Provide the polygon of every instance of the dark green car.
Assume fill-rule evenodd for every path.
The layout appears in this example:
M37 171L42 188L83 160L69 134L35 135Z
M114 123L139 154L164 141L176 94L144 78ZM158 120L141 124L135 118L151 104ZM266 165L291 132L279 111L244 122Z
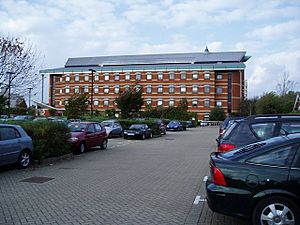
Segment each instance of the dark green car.
M245 217L252 220L253 225L282 225L286 224L293 225L300 225L300 219L300 133L284 135L248 145L225 153L212 153L210 159L210 165L211 175L206 184L207 200L209 206L213 211L228 215Z

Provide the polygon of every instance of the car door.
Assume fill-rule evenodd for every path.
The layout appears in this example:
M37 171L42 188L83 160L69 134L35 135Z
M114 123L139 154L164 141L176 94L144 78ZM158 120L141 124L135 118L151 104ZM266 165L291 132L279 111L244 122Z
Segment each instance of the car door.
M297 152L294 159L291 167L289 177L289 181L288 179L290 191L297 195L300 200L300 147L298 146Z
M93 124L95 125L95 129L97 137L97 145L100 145L103 141L106 136L105 128L104 128L99 124Z
M100 144L96 141L98 140L97 133L96 134L94 124L88 124L86 131L86 136L85 134L86 140L86 144L88 149L89 148L99 145Z
M0 165L8 164L16 162L18 158L19 154L21 150L21 141L20 139L21 137L19 133L15 128L6 126L2 126L1 128L0 126Z

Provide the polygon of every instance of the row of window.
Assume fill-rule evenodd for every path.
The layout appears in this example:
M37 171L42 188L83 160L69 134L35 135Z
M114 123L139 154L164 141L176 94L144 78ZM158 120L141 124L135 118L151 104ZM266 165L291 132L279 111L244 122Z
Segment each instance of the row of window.
M164 85L159 85L155 88L151 85L147 85L146 88L146 93L150 94L155 90L159 93L163 93L164 89ZM79 86L75 86L74 89L74 93L77 94L81 93L81 92L85 93L89 93L89 86L85 86L81 87ZM172 85L168 85L168 92L171 93L175 93L175 88L179 86ZM187 91L188 86L186 85L181 85L179 87L180 89L180 93L186 93ZM192 93L198 93L200 88L198 85L192 85ZM107 94L110 93L110 87L106 84L103 88L103 93ZM204 85L204 93L210 93L211 91L211 86L209 85ZM120 85L116 85L112 88L114 89L114 93L118 94L120 91ZM221 94L224 92L223 91L222 87L216 87L216 92L217 94ZM95 85L94 88L94 93L99 93L99 86ZM70 93L70 86L66 86L65 89L65 93ZM124 88L127 89L131 87L128 85ZM62 93L62 89L60 89L60 93ZM141 88L139 87L138 87L136 88Z
M192 107L197 107L199 103L199 100L197 99L192 99L191 103L192 105ZM205 99L203 100L204 104L204 107L210 107L211 102L210 99ZM157 106L163 106L164 104L164 100L160 98L156 100ZM171 106L175 106L175 99L171 98L168 101L168 106L173 107ZM106 98L106 99L103 100L103 106L109 106L110 100ZM152 105L153 101L151 98L147 98L146 100L146 104L148 105ZM98 106L99 104L99 100L94 98L93 103L94 106ZM222 107L222 101L216 101L216 106L218 107ZM59 101L59 105L61 105L64 103L61 101ZM68 102L66 99L65 104L69 103ZM112 100L110 101L114 102L114 100Z
M141 72L136 72L135 74L131 74L129 72L125 73L125 80L129 80L134 78L136 80L141 80L142 74ZM120 80L120 75L119 73L115 73L110 75L109 73L103 73L104 81L108 81L112 79L110 78L113 77L113 80L118 81ZM175 80L175 73L174 71L170 71L169 73L168 71L168 79L171 80ZM186 80L187 78L187 72L185 71L181 71L180 74L180 79L182 80ZM197 71L193 71L192 74L192 79L197 80L199 79L199 72ZM152 80L154 76L152 75L155 75L151 72L146 72L146 80ZM209 80L211 78L211 74L207 70L204 74L204 78L205 80ZM163 80L164 76L163 72L157 72L157 79L159 80ZM94 75L93 73L94 81L99 81L99 77L100 77L99 73L95 73ZM84 77L84 81L89 81L91 76L90 74L85 74ZM74 77L74 81L79 81L80 79L80 75L75 73ZM65 75L65 81L68 82L71 80L71 76L69 74ZM223 78L222 74L217 74L216 77L217 80L221 80ZM60 77L60 82L62 82L64 78Z

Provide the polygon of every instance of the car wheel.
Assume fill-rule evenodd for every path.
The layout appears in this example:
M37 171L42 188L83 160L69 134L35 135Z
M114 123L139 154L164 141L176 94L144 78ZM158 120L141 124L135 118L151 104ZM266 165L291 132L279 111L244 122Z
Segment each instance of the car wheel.
M100 146L100 147L102 150L107 149L108 140L106 139L104 139L101 145Z
M27 168L30 165L31 161L31 153L27 150L23 150L19 156L18 160L18 164L19 168L23 169Z
M112 138L112 132L110 132L108 136L108 138Z
M142 138L143 141L146 137L144 133L143 133L141 138Z
M149 137L152 138L153 138L153 133L151 132Z
M286 198L282 197L272 197L260 201L255 208L253 212L253 217L252 219L253 225L260 225L279 224L283 224L298 225L300 222L300 210L294 202Z
M79 154L83 154L86 150L86 147L84 142L81 142L80 145L79 150Z

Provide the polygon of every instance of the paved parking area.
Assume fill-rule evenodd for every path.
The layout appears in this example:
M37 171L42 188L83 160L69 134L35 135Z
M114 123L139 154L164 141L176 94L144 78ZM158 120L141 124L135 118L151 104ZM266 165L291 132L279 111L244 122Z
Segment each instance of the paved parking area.
M76 156L72 159L55 163L51 165L40 167L32 167L26 170L10 169L0 170L0 225L23 224L87 224L116 224L129 225L160 224L239 225L250 225L247 222L211 212L205 201L205 183L203 179L208 173L208 154L215 149L215 139L218 128L206 127L204 128L194 128L184 132L169 132L166 136L143 140L124 140L120 138L110 139L108 150L94 150L82 155ZM30 183L23 181L31 177Z

